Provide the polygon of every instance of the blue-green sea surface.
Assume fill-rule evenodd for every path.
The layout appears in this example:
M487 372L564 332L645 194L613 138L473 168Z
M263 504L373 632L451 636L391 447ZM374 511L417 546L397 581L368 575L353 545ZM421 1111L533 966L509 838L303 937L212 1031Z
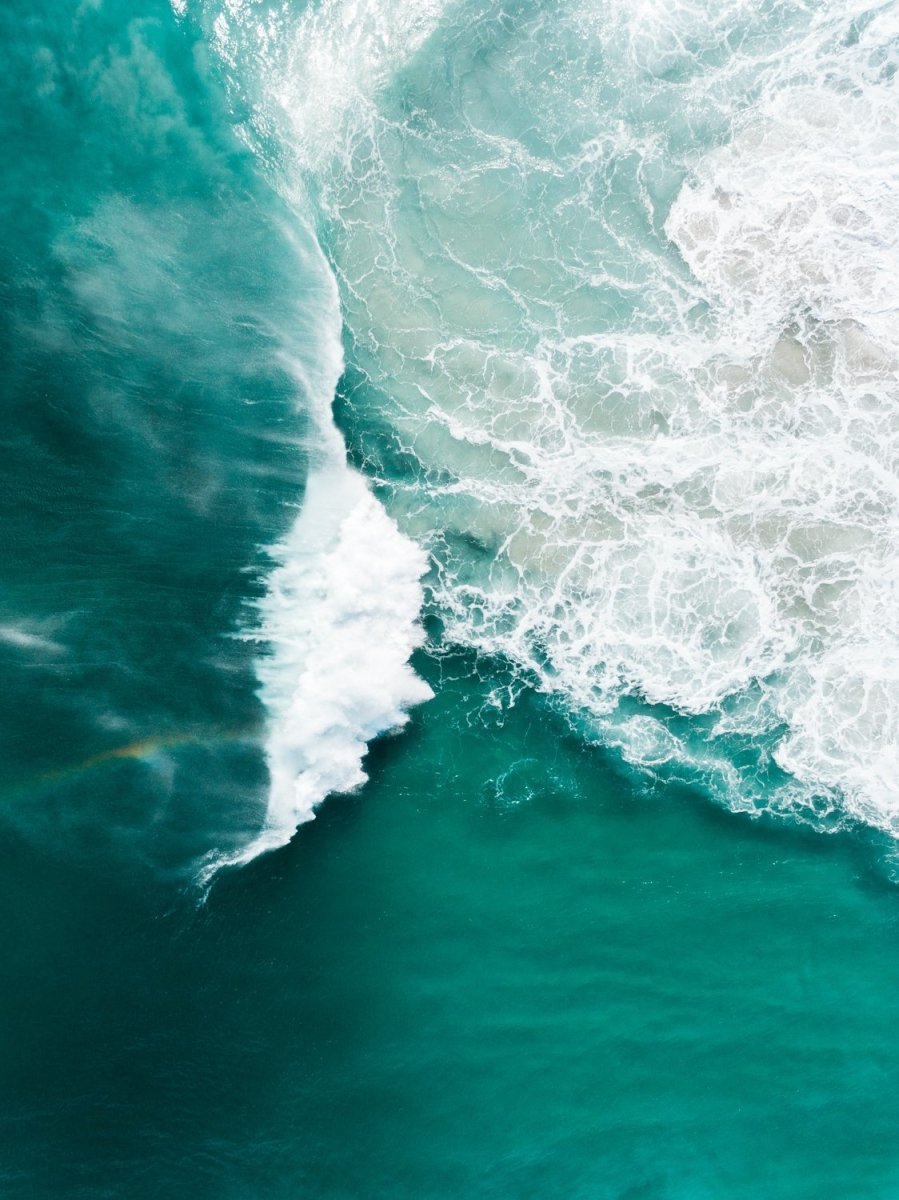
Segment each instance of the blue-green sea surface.
M892 1200L899 1192L899 900L893 862L899 807L899 509L897 9L860 3L679 5L590 0L488 4L475 0L175 0L91 0L76 6L10 2L0 12L2 46L0 550L0 1194L13 1200L639 1200Z
M513 711L501 729L482 721L483 692L464 663L402 740L381 742L368 763L372 779L362 794L328 804L286 849L223 877L196 916L175 905L168 887L138 885L102 865L3 838L3 1191L7 1196L295 1198L543 1197L614 1198L892 1197L899 1183L896 1137L899 1071L894 999L899 981L899 899L864 846L724 814L682 789L647 796L530 702Z

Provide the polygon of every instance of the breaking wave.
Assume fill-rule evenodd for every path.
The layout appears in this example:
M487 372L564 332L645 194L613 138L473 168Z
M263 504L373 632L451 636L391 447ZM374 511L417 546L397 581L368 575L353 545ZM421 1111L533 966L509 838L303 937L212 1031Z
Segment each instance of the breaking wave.
M429 593L451 641L505 657L560 700L580 726L647 770L688 770L732 808L783 811L829 829L851 818L899 834L899 158L895 74L899 56L899 19L892 6L827 4L790 9L731 2L713 19L705 6L618 3L383 5L373 0L330 0L305 10L236 1L199 8L249 115L242 129L287 193L308 187L338 283L347 336L353 447L388 491L391 517L436 563ZM404 584L403 601L382 616L410 629L414 592ZM421 695L401 671L393 715ZM416 578L424 562L403 547L401 577ZM395 660L405 662L413 640L398 640ZM361 720L353 746L374 726Z

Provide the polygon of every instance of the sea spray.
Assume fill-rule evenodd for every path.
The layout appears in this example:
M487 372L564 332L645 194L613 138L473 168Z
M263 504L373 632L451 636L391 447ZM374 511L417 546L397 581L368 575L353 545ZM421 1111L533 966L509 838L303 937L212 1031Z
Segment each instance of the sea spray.
M221 866L245 862L290 840L298 825L313 818L315 806L329 795L354 791L367 779L360 763L372 738L405 725L409 707L431 698L431 689L410 667L408 659L424 637L418 620L423 598L421 579L428 569L427 557L414 542L403 536L360 474L347 463L344 444L332 418L331 401L343 367L337 291L325 257L309 249L312 241L290 239L305 276L318 277L318 340L284 359L309 407L306 449L311 465L298 515L286 535L266 552L274 564L252 622L241 637L260 646L256 672L266 713L265 753L270 783L264 823L259 835L237 852L208 854L199 876L206 883Z
M314 271L320 279L320 343L286 356L300 393L311 406L307 451L312 464L299 515L287 536L267 551L275 565L258 608L258 622L242 636L260 645L257 675L267 713L266 758L271 779L263 829L242 851L208 855L200 877L207 881L221 865L246 861L289 840L298 824L313 818L315 806L330 794L352 791L366 780L360 763L372 738L401 727L408 718L408 708L431 697L431 688L415 675L407 660L423 638L418 618L424 597L420 579L429 569L428 555L400 532L361 476L347 464L345 447L332 417L331 405L343 367L340 306L335 277L323 254L311 263L305 240L291 239L305 275ZM362 92L373 93L397 65L397 54L407 54L424 41L439 17L441 4L407 5L388 21L374 4L346 6L329 0L320 10L308 8L296 29L286 26L283 13L271 12L269 24L256 24L260 43L236 40L233 33L251 13L247 4L234 3L210 18L210 39L231 71L228 78L235 97L255 82L244 56L268 68L276 55L281 63L279 112L289 111L293 136L288 157L295 167L301 143L308 174L283 173L283 149L272 135L284 132L263 106L240 132L263 159L282 166L272 178L304 227L311 209L308 185L314 163L326 161L341 137L347 110ZM177 17L186 15L185 3L174 4Z

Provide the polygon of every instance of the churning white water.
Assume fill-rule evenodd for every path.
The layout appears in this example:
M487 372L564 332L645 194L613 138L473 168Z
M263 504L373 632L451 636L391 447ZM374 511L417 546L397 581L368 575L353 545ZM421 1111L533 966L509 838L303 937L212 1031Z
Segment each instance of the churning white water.
M895 7L822 3L789 10L734 1L711 15L705 5L619 3L391 5L370 0L330 0L293 17L288 7L235 1L210 18L224 59L254 81L245 137L263 153L287 196L301 178L314 194L346 321L355 448L389 487L391 517L433 557L430 592L451 640L507 658L562 701L579 724L648 769L677 764L698 771L730 806L863 821L899 833L899 249L899 139L895 71L899 58L899 21ZM392 616L409 629L411 590ZM404 580L422 566L403 550ZM421 694L399 688L400 707ZM400 636L397 662L413 643Z

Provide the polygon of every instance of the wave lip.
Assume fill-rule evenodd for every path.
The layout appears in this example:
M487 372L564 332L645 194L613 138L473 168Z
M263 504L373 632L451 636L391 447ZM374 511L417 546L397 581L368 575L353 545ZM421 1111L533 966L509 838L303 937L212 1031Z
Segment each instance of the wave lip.
M309 477L303 510L284 541L271 550L278 565L269 578L267 593L260 605L261 627L255 636L271 646L271 653L256 664L262 698L271 716L266 755L272 780L265 829L246 855L288 841L297 825L313 817L315 806L329 794L351 792L367 780L361 762L370 739L406 724L409 707L432 697L431 688L417 676L407 660L424 639L418 616L422 601L421 577L428 568L426 555L399 531L357 472L342 464L315 470Z
M277 565L268 577L266 594L259 603L260 625L242 636L267 648L255 665L262 700L269 714L265 750L271 785L264 825L257 837L236 853L210 855L197 876L204 887L221 867L240 865L289 841L299 825L314 818L316 806L330 795L351 793L367 781L361 762L373 737L401 728L408 720L408 708L432 698L431 688L417 676L407 660L425 638L418 618L422 600L421 576L428 570L427 555L401 533L358 473L341 461L311 471L302 510L285 538L268 551Z
M278 141L298 137L305 118L309 136L290 158L298 168L333 149L342 123L359 92L375 91L395 58L427 38L443 2L407 3L388 22L377 3L356 0L348 6L332 0L307 10L296 27L287 8L258 23L245 0L226 4L192 4L227 72L229 92L236 107L253 114L237 131L260 160L297 220L285 233L296 256L298 286L306 298L294 325L284 335L283 364L294 379L309 422L307 451L312 464L298 518L283 539L267 551L274 565L257 608L258 624L240 636L261 646L255 670L267 716L265 754L271 780L263 829L248 845L232 853L210 855L198 876L203 885L223 866L241 864L285 843L328 795L352 792L367 780L361 763L370 740L407 723L409 707L432 697L431 688L417 676L407 660L424 639L419 620L428 556L399 530L358 472L347 464L344 441L333 419L332 402L343 368L341 301L336 277L309 220L313 205L301 170L284 173ZM187 15L187 0L171 0L179 18ZM283 112L290 110L290 135L283 127Z

